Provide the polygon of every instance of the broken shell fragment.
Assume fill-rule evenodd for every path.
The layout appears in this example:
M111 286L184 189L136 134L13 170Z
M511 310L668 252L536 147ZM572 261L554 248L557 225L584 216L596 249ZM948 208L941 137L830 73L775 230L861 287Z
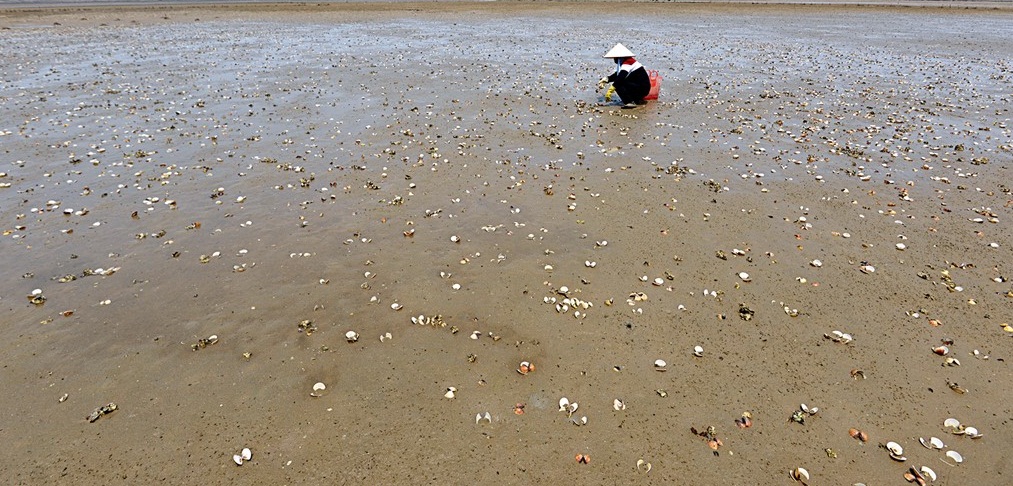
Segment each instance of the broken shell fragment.
M949 349L946 345L941 345L936 347L932 348L932 351L936 354L941 356L945 356L949 353Z
M946 456L958 464L963 462L963 458L961 454L953 450L950 450L946 452Z
M92 423L98 420L101 416L109 414L118 409L118 406L114 403L111 402L103 406L97 407L87 418L88 421Z
M453 399L457 395L455 395L457 390L456 387L448 387L446 392L444 396L449 399Z
M810 475L806 469L798 467L789 471L789 476L796 481L807 481L810 479Z
M637 462L637 470L642 472L647 473L651 471L652 467L651 463L647 462L643 459L639 459Z
M480 421L485 420L489 423L491 424L491 415L488 411L483 414L481 413L477 413L476 416L475 421L476 425L480 423Z
M345 333L345 335L347 342L352 343L356 342L359 338L359 334L354 331L349 331Z
M819 259L815 259L811 261L810 260L810 265L817 268L821 267L823 263Z
M615 411L619 411L624 410L626 409L626 405L624 401L618 398L616 398L613 403L613 407Z

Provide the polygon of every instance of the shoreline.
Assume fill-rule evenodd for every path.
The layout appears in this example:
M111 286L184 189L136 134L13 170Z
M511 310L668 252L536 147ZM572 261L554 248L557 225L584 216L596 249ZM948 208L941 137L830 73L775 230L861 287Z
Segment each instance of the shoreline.
M408 1L390 0L339 2L303 2L220 1L214 0L206 2L184 1L154 4L146 2L116 1L105 2L101 1L87 4L60 2L26 2L0 3L0 15L44 13L61 14L87 12L113 12L148 11L159 12L183 9L202 10L263 11L310 10L333 11L363 11L416 9L454 11L479 7L495 10L500 9L533 9L556 8L568 5L605 9L617 4L637 4L645 7L665 9L676 7L707 7L711 8L741 6L757 7L856 8L911 8L967 10L1013 10L1013 1L947 0L821 0L686 0L666 1L594 0L590 1L568 0L542 2L501 0L495 1L457 0Z

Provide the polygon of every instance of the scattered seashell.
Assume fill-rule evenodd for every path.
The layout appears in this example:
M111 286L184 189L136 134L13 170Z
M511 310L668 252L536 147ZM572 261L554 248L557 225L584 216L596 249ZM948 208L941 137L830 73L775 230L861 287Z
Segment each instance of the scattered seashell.
M693 355L697 357L702 357L704 352L704 350L702 346L696 345L698 346L695 346L693 351Z
M637 470L642 472L646 474L650 472L652 468L651 463L647 462L643 459L639 459L637 462Z
M903 243L897 243L895 246L897 250L903 251L904 250L907 248L905 244Z
M749 274L745 272L740 272L739 271L738 276L742 281L746 282L750 282L751 278Z
M326 389L326 385L321 382L317 382L319 383L314 384L312 388L313 391L322 391Z
M535 370L535 366L527 361L522 361L516 371L521 374L525 375Z
M565 397L564 397L559 400L559 411L567 411L569 408L570 404L569 400Z
M577 463L584 464L589 464L590 460L590 456L585 454L577 454L575 457Z
M579 418L573 417L571 418L571 422L575 425L579 426L587 424L588 420L586 416L583 416L578 419Z
M241 452L240 456L244 461L248 461L252 459L252 451L248 448L244 448Z
M903 462L907 460L903 455L903 448L897 443L891 441L886 443L884 447L888 450L890 458L894 460L899 462Z
M789 471L789 476L796 481L807 481L810 479L810 475L806 469L798 467Z
M390 307L394 310L397 311L401 310L404 307L400 304L395 302L396 303L392 303Z
M810 260L810 265L817 268L822 267L823 263L819 259L815 259L811 261Z
M232 456L234 461L238 466L242 466L244 461L241 455L237 454L236 454Z
M660 277L653 279L653 285L658 286L662 286L664 283L664 279Z
M863 272L863 273L870 274L875 272L875 268L871 265L862 265L859 270Z
M951 358L946 358L943 363L943 366L960 366L960 361L955 358L949 357Z
M660 359L658 359L654 362L654 366L657 371L662 371L662 372L667 370L667 364L664 360Z
M597 262L586 260L585 262L585 266L589 268L593 268L596 267L597 263Z
M849 431L849 435L854 438L863 442L868 442L869 438L867 433L854 428L850 428Z
M935 472L927 466L921 466L919 472L926 477L929 478L930 482L937 480L937 476Z
M481 413L477 413L476 416L475 421L476 425L480 423L481 420L485 420L489 423L491 424L492 420L491 419L491 415L489 412L485 412L484 415Z
M949 349L946 345L941 345L936 347L932 348L932 351L936 354L942 356L944 356L949 353Z
M455 398L457 389L455 388L457 387L448 387L446 392L444 396L449 399L451 399Z
M963 462L963 458L961 454L956 451L952 450L950 450L946 452L946 456L958 464Z
M739 418L735 420L736 426L740 428L749 428L752 426L751 413L747 411L742 414Z
M618 398L616 398L613 403L613 407L615 411L621 411L626 409L626 405L624 401Z
M349 331L345 333L345 335L347 342L352 343L356 342L359 338L359 334L354 331Z
M981 437L981 435L975 427L966 427L960 430L958 435L964 435L973 439Z
M919 438L919 442L925 447L931 449L941 449L945 447L945 445L942 440L936 437L932 437L927 441L922 438Z
M386 333L380 336L380 342L384 342L384 341L392 339L392 334L389 332Z
M960 427L960 423L957 419L953 418L947 418L944 422L944 427L951 428L956 428Z
M814 407L810 408L805 404L804 403L800 405L800 410L810 415L814 415L814 414L818 413L819 409L818 407Z

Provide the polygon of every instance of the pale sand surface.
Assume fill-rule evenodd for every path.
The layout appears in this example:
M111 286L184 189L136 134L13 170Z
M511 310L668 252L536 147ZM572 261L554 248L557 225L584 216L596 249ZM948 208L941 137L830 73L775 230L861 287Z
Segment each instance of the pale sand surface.
M786 471L806 467L814 484L901 485L908 466L930 466L944 484L1008 484L1011 480L1011 333L1011 215L1013 13L986 9L637 4L637 15L606 5L420 4L42 10L0 13L0 193L2 304L0 474L6 484L793 484ZM594 84L611 66L599 56L619 40L664 77L661 100L633 111L601 106ZM933 435L965 458L959 466L917 441ZM979 429L982 439L953 435L941 425L950 416ZM593 308L557 312L561 286ZM722 442L718 456L690 430L710 427ZM579 404L580 427L556 409L563 396ZM908 462L892 461L878 443L901 443ZM801 403L821 409L800 425L789 420ZM413 325L418 314L442 315L447 327ZM89 424L91 410L111 401L119 409ZM239 468L231 457L248 446L254 458ZM854 336L847 345L823 337L837 330ZM220 341L196 352L190 346L212 334ZM932 354L942 340L952 340L948 357ZM868 444L849 437L849 427L868 432ZM743 411L752 413L753 427L735 427ZM537 365L527 376L514 371L524 359ZM35 288L47 298L41 306L25 299ZM297 329L308 318L318 330L309 335ZM476 425L475 414L489 411L493 422ZM328 385L320 397L309 396L316 381Z

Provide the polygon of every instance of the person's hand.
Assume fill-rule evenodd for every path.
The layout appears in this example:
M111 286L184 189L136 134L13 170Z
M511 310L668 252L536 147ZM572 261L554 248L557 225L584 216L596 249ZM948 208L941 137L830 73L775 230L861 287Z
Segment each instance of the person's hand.
M598 84L598 89L603 89L608 82L608 77L602 77Z

